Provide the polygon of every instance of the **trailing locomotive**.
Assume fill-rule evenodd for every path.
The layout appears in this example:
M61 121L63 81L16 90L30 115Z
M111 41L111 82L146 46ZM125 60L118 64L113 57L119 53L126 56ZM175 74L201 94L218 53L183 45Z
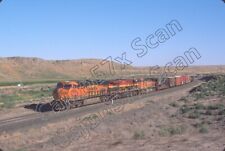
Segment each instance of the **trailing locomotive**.
M137 79L120 79L105 81L101 80L80 82L78 81L71 81L59 82L53 92L53 96L54 100L50 104L54 111L60 111L84 105L84 101L93 98L100 98L101 103L102 102L113 100L121 98L130 97L137 95L145 94L151 91L155 91L172 87L179 86L184 84L189 83L193 80L191 76L183 76L169 77L162 80L156 79L147 78Z

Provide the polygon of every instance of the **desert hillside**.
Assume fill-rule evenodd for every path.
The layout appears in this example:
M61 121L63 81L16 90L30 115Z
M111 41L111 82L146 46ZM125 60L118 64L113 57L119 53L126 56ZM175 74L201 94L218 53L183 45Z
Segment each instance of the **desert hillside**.
M111 75L117 76L139 74L147 74L151 73L153 74L163 72L163 67L157 70L152 67L136 67L128 66L124 69L122 64L120 64L113 62L114 70L109 67L110 63L105 63L104 65L100 65L103 60L97 59L90 59L68 60L46 60L38 58L13 57L6 58L0 58L0 82L5 82L28 81L40 81L47 80L72 79L76 79L93 78L91 73L91 69L99 64L99 69L95 69L99 73L104 73L113 76ZM185 69L179 72L186 73L218 73L225 72L225 66L192 66ZM112 75L109 71L114 72Z
M0 81L24 81L45 80L70 79L91 78L91 69L95 66L100 64L101 60L95 59L90 59L68 60L45 60L38 58L33 58L15 57L12 57L8 58L0 58ZM107 64L100 66L98 70L102 70L106 71L109 70ZM116 70L117 71L121 69L120 65L116 63L113 63L115 71ZM127 67L127 69L132 69L131 67Z

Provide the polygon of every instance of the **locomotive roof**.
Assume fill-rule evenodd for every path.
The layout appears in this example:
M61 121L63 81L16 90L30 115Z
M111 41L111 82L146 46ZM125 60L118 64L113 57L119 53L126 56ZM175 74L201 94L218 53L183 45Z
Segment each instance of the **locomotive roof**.
M81 86L96 85L107 85L111 83L112 84L127 83L134 82L132 81L137 81L150 80L155 81L158 79L152 78L132 78L134 79L128 78L130 79L119 79L103 80L80 80L64 81L58 82L58 84L67 85L67 84L70 85Z
M77 85L79 84L75 81L60 81L62 82L58 82L58 84L63 84L64 85L69 84L73 85Z

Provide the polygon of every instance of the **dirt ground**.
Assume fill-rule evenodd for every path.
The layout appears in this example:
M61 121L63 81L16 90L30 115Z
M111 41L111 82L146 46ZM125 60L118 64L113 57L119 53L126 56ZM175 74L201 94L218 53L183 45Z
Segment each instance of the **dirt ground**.
M78 118L70 118L69 120L48 124L38 129L32 128L26 131L19 131L11 133L2 133L0 136L0 148L4 151L36 151L38 150L53 151L63 150L68 151L103 151L107 150L112 151L224 151L225 147L225 116L213 115L205 116L202 115L198 118L189 118L184 114L180 113L180 108L184 105L190 106L196 103L192 100L186 102L179 98L187 95L190 89L180 90L175 92L153 97L146 98L136 102L132 102L116 106L112 105L111 109L98 111L95 113ZM216 103L214 102L225 104L225 100L218 98L212 98L204 102L205 104ZM206 122L210 120L206 127L195 126L201 123Z

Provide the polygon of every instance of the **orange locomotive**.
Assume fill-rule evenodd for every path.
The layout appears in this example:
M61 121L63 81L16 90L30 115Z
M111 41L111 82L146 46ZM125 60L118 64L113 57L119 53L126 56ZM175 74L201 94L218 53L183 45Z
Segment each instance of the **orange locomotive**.
M59 111L75 107L79 107L83 105L85 100L92 98L96 98L99 97L102 103L103 102L108 101L112 99L117 99L141 94L146 93L155 89L156 85L156 81L154 81L150 79L146 80L142 79L140 80L122 79L118 79L120 80L102 81L89 81L84 83L75 81L71 81L61 82L58 83L56 88L53 92L53 96L54 100L51 103L52 107L54 111Z
M54 100L50 103L54 111L59 111L64 110L69 108L78 107L82 106L84 104L84 100L87 100L91 98L100 98L101 102L109 101L113 99L116 99L138 95L147 93L151 91L169 88L171 87L178 86L188 83L192 82L192 77L187 75L183 76L169 77L163 80L153 79L121 79L105 81L98 81L100 80L92 81L83 81L85 82L73 81L59 82L56 88L53 92L53 96Z
M58 83L56 88L53 92L53 96L54 100L51 102L51 106L52 104L54 110L57 111L64 110L69 108L78 107L82 106L84 104L84 100L96 97L99 97L103 95L106 95L108 90L107 86L104 84L82 84L75 81L67 81L65 82L60 82Z

